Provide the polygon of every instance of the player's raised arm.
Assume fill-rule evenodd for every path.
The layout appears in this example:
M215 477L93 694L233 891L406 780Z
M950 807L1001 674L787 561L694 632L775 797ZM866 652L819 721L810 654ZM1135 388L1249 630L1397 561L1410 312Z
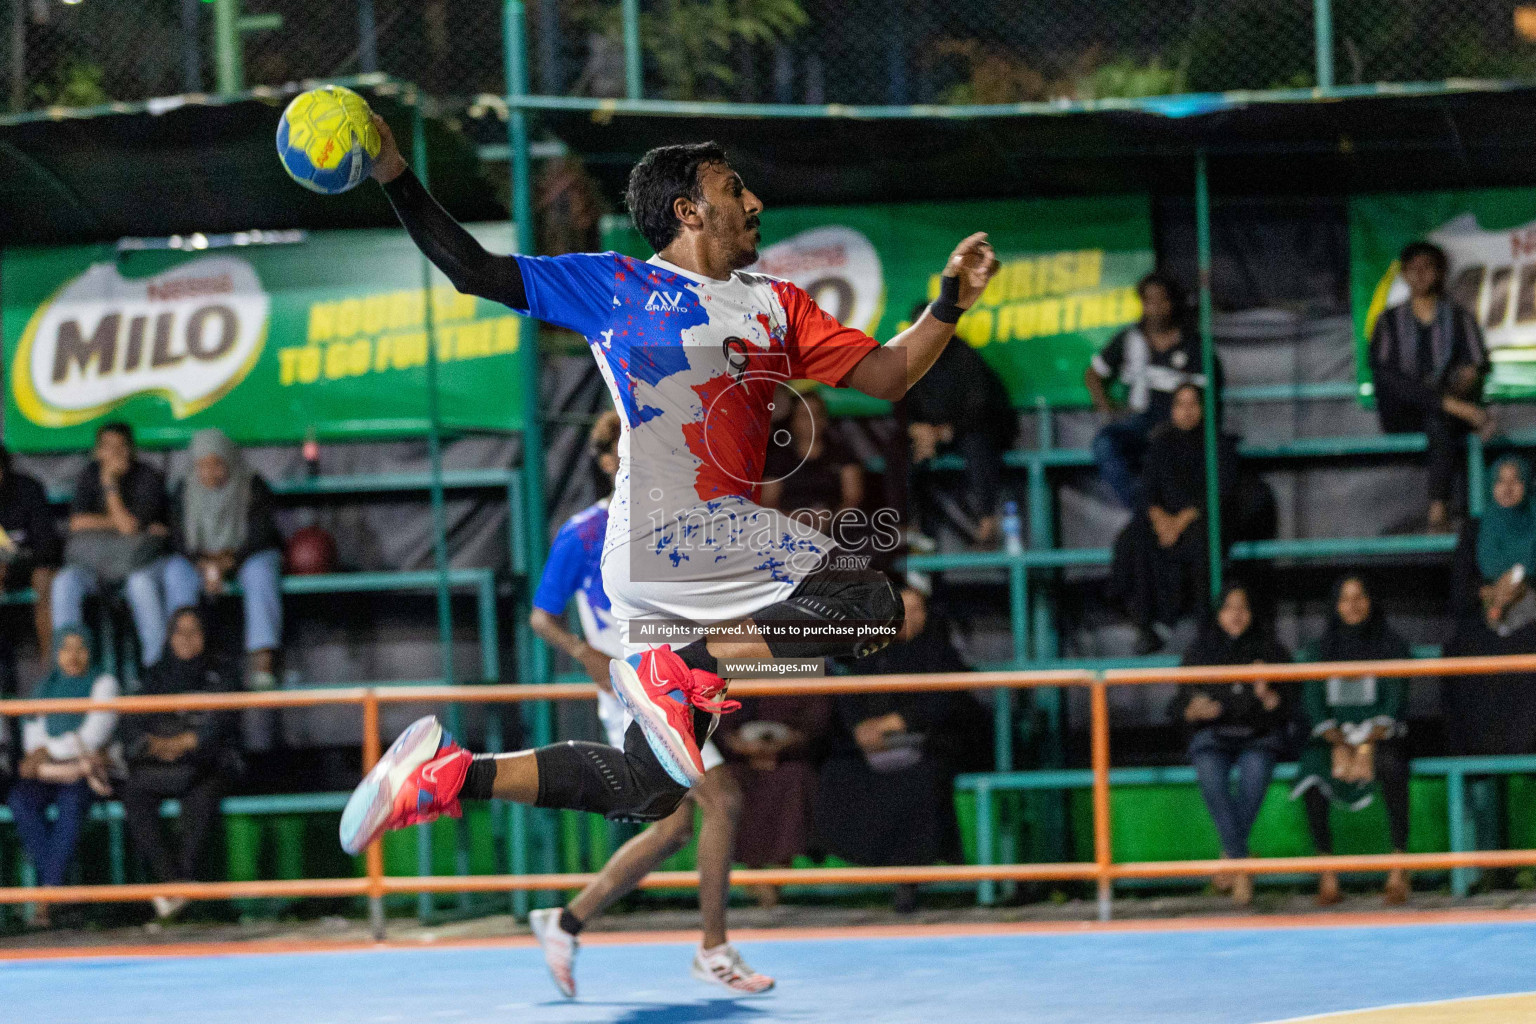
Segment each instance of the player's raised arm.
M900 399L931 368L952 336L958 319L980 296L1000 266L984 231L965 238L951 254L942 277L939 296L916 322L883 347L873 350L850 371L841 383L875 397L894 401Z
M519 310L528 309L523 277L515 257L492 255L434 199L405 162L386 122L375 113L372 118L381 138L381 150L372 167L371 174L382 186L403 225L417 245L461 293L489 299Z

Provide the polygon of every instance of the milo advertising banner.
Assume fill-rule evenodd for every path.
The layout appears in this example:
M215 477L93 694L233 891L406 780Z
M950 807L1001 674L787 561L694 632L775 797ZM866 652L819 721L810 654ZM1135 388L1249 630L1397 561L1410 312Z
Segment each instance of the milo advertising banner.
M1358 372L1363 394L1371 394L1367 350L1376 320L1385 309L1408 299L1408 288L1400 276L1397 256L1403 246L1414 239L1426 239L1445 248L1449 261L1448 294L1476 316L1483 329L1493 367L1485 391L1489 398L1528 399L1536 395L1536 190L1502 189L1357 196L1350 201L1352 306L1356 327Z
M834 317L885 342L906 323L915 304L937 297L939 275L951 250L967 233L986 229L1003 266L979 302L961 320L957 330L1000 373L1016 406L1033 406L1040 397L1054 405L1087 405L1082 375L1094 351L1141 315L1134 283L1154 267L1148 199L1141 195L1103 198L1017 201L987 201L842 207L767 209L762 216L763 249L754 269L796 282ZM611 217L604 222L604 246L638 257L649 257L649 248L625 218Z
M435 270L431 290L424 289L422 257L402 230L311 232L292 244L241 246L195 252L160 250L118 252L113 246L7 250L0 261L0 312L6 380L4 438L19 452L89 448L95 428L107 419L127 420L146 444L181 445L197 428L218 426L242 443L295 443L311 432L322 438L369 438L421 433L426 428L428 321L440 363L438 392L443 423L453 429L518 430L525 404L516 358L521 320L502 306L458 294ZM511 226L503 224L472 228L490 249L506 252L512 247Z

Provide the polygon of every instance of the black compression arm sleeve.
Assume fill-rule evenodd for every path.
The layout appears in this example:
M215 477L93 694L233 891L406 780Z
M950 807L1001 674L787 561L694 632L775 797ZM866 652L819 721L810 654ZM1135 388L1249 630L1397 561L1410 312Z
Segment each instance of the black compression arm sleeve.
M515 257L494 255L486 251L474 237L453 219L430 194L411 170L407 169L383 188L400 220L416 244L449 279L459 292L499 302L519 311L527 310L527 300L522 276Z

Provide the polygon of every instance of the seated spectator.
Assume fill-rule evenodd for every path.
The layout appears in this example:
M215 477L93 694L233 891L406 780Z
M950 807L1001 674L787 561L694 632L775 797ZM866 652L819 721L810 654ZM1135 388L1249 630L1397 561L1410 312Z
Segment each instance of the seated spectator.
M158 882L194 881L208 839L218 824L220 803L234 749L234 713L204 711L125 715L120 730L128 772L121 796L132 842ZM167 655L145 673L141 694L161 696L237 690L238 678L209 655L203 621L195 608L183 608L172 614ZM168 849L161 829L160 804L166 798L179 798L181 838L176 855ZM185 905L185 899L157 896L153 901L157 918L170 918Z
M996 547L1000 539L999 503L1004 451L1012 447L1018 434L1018 419L1003 381L982 356L959 336L952 337L931 368L906 394L905 411L913 463L923 463L943 451L952 451L964 459L963 512L975 546ZM924 476L918 481L925 514L932 514L931 478ZM911 321L916 322L927 308L927 303L919 303L912 311Z
M1201 606L1208 585L1209 545L1205 517L1207 502L1202 397L1199 389L1187 383L1175 392L1170 420L1154 431L1146 452L1142 489L1145 504L1116 538L1110 574L1110 596L1123 604L1138 630L1136 652L1141 655L1160 649L1172 635L1173 626L1180 618ZM1218 476L1221 498L1226 502L1237 476L1236 443L1229 435L1220 436ZM1224 512L1224 524L1232 518Z
M1116 335L1105 348L1095 355L1083 377L1094 407L1106 422L1092 441L1094 457L1102 478L1125 507L1135 510L1142 506L1139 478L1142 459L1153 431L1169 419L1175 393L1186 384L1206 388L1200 338L1182 323L1185 305L1182 291L1172 279L1156 271L1144 277L1136 286L1143 306L1141 321ZM1117 407L1107 387L1116 379L1126 388L1125 407ZM1217 362L1217 392L1220 388L1220 366Z
M1531 469L1524 459L1510 454L1494 462L1485 509L1479 518L1469 518L1462 527L1453 559L1451 594L1452 615L1456 618L1478 618L1486 611L1495 621L1503 617L1516 595L1518 585L1536 566L1536 513L1529 490Z
M1496 756L1536 753L1536 672L1517 672L1445 677L1441 685L1441 707L1449 754L1460 756ZM1443 652L1446 657L1536 654L1536 598L1529 575L1517 581L1486 589L1481 608L1459 618L1453 635ZM1468 777L1469 814L1477 825L1474 849L1508 849L1508 776ZM1488 528L1486 513L1479 538Z
M35 869L39 886L62 886L73 857L81 828L95 797L111 794L103 751L111 737L117 716L113 712L94 711L87 713L60 713L29 717L23 721L22 759L8 799L19 839ZM54 669L32 693L36 699L89 698L103 701L118 696L118 680L96 668L89 633L77 625L58 629L52 645ZM49 925L48 905L39 903L33 922L42 928ZM57 806L57 818L50 823L47 812L50 805Z
M890 693L838 696L834 702L833 731L820 776L814 811L815 846L855 864L873 866L930 864L940 860L958 863L961 854L953 801L953 778L961 770L989 767L989 732L983 710L968 693ZM969 671L950 639L948 622L938 614L930 617L924 595L909 587L902 591L905 619L898 641L857 663L856 672L872 675ZM904 912L916 908L916 886L899 886L895 908Z
M93 458L78 478L69 516L69 537L64 554L65 566L53 581L53 616L56 629L82 623L84 599L103 587L123 583L140 645L142 663L152 665L159 659L164 643L167 608L195 603L198 593L164 572L168 564L169 510L163 475L136 458L132 430L126 423L104 423L97 431Z
M864 500L864 473L858 458L839 436L820 394L813 390L794 396L787 387L778 389L777 398L789 406L786 443L769 442L760 499L763 505L805 520L808 525L830 536L832 518L841 512L858 509Z
M1385 310L1375 323L1368 356L1382 431L1387 432L1424 432L1428 439L1428 529L1442 533L1450 528L1449 499L1463 463L1466 437L1472 429L1490 435L1495 423L1481 402L1483 384L1490 364L1477 317L1444 295L1448 261L1444 250L1433 244L1417 240L1404 248L1399 257L1401 272L1410 290L1410 300Z
M735 860L751 868L786 867L809 850L818 763L832 715L832 698L821 696L746 698L738 712L722 717L716 736L726 753L744 798L735 840ZM754 895L762 906L775 906L779 898L775 886L754 886Z
M1188 756L1196 770L1201 793L1218 832L1222 859L1245 859L1248 855L1248 839L1266 794L1276 761L1286 752L1290 716L1286 688L1261 681L1254 683L1209 683L1182 686L1170 709L1170 716L1189 727ZM1255 624L1248 592L1242 584L1229 583L1182 660L1184 666L1218 666L1290 662L1290 654L1272 638L1268 630ZM1214 879L1217 889L1231 890L1235 903L1246 906L1252 899L1252 876L1242 873ZM1239 774L1235 796L1230 785L1234 766Z
M1407 686L1403 679L1337 676L1305 683L1302 700L1311 737L1300 758L1299 778L1290 798L1304 797L1310 833L1318 854L1333 854L1330 809L1333 804L1353 812L1371 805L1378 781L1386 807L1393 852L1402 854L1407 848L1409 822L1409 762L1402 738L1406 734ZM1388 624L1360 576L1346 576L1333 588L1333 614L1316 650L1316 659L1325 663L1410 658L1409 644ZM1388 876L1385 899L1392 904L1405 903L1409 892L1408 873L1396 868ZM1330 906L1340 900L1338 877L1334 872L1320 873L1317 903Z
M35 595L33 608L39 658L45 666L50 665L53 627L52 610L52 587L62 555L62 543L42 484L32 477L13 470L9 451L0 446L0 588L13 591L30 587Z
M1454 755L1528 754L1536 751L1536 673L1514 673L1446 677L1442 687L1442 708L1449 750ZM1461 617L1444 652L1445 657L1536 654L1536 597L1529 577L1494 588L1495 593L1473 615Z
M264 480L246 466L240 451L221 430L212 427L194 433L189 450L193 469L172 499L173 536L180 549L166 567L167 592L196 594L200 588L211 600L223 594L231 579L238 579L243 595L245 649L250 658L249 681L252 689L269 689L276 685L275 654L281 636L282 610L280 583L282 538L275 523L273 494Z

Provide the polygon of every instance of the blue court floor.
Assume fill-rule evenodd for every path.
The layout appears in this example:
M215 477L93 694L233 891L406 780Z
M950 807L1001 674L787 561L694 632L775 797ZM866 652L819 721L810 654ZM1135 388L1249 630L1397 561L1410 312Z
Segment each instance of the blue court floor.
M948 937L848 938L743 942L749 962L780 979L778 990L764 997L737 1000L688 976L690 946L670 943L588 946L577 961L581 999L569 1003L555 996L536 948L473 947L216 956L91 958L0 962L0 1021L16 1024L513 1024L588 1022L599 1024L784 1024L806 1022L905 1024L1257 1024L1337 1011L1536 990L1536 923L1013 934ZM1518 1010L1490 1016L1434 1016L1434 1020L1536 1020Z

